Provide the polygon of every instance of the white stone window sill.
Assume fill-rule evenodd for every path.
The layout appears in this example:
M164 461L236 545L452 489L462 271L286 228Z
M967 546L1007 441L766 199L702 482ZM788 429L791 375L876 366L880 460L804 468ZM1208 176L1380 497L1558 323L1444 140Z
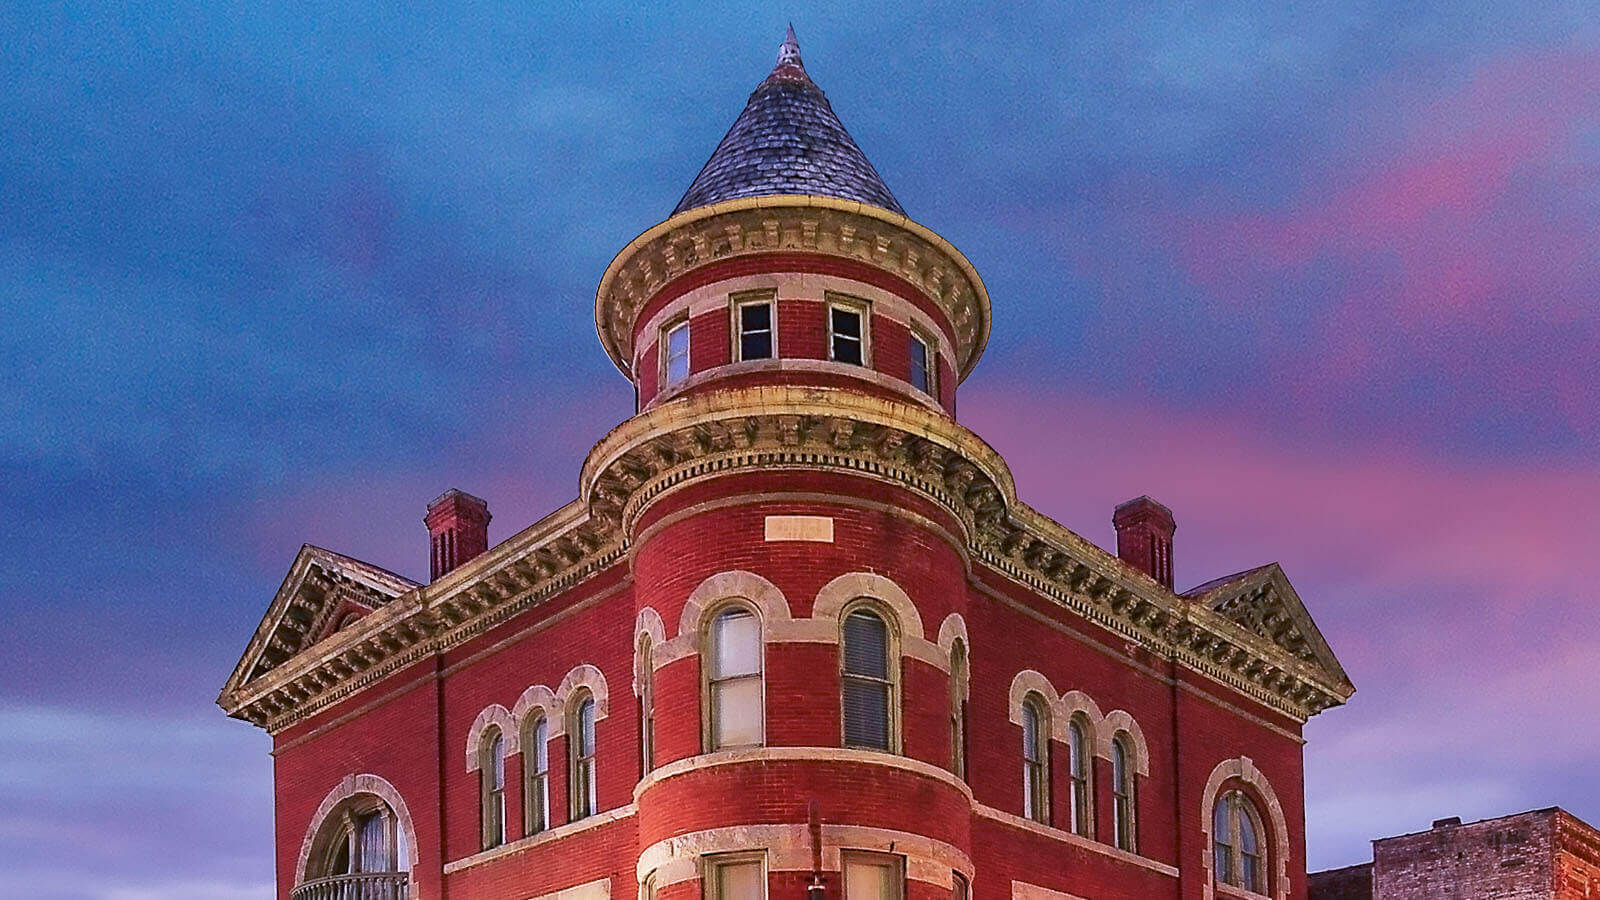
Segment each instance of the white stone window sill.
M1269 896L1225 883L1219 882L1215 884L1217 896L1236 898L1240 900L1273 900Z

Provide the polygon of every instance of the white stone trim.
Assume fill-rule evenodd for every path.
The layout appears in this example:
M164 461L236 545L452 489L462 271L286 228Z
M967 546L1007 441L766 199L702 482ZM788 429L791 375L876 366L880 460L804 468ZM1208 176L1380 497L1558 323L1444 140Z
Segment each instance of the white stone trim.
M1230 780L1237 780L1253 788L1263 801L1266 809L1261 811L1269 821L1272 834L1269 861L1277 876L1270 895L1273 900L1286 900L1290 892L1290 878L1288 873L1289 837L1285 811L1265 775L1258 770L1250 758L1242 756L1234 759L1224 760L1215 767L1207 781L1202 798L1201 819L1204 838L1202 850L1203 876L1203 900L1214 900L1217 893L1213 856L1213 813L1223 785Z
M947 660L956 639L959 639L966 648L969 665L971 657L971 642L966 624L960 613L952 612L945 617L938 630L936 642L940 649L944 651Z
M874 573L856 572L837 576L820 589L813 603L812 618L838 623L843 609L852 601L859 598L870 598L878 601L893 611L898 620L898 630L903 639L913 638L925 641L922 619L916 606L902 588L891 579Z
M633 690L636 697L642 696L646 680L650 674L644 671L644 662L639 651L642 638L649 636L652 650L652 673L655 666L653 661L667 641L664 622L659 614L653 608L646 606L640 610L636 617L633 641L634 654L633 677Z
M597 813L579 820L551 828L445 864L443 874L448 875L541 845L558 841L576 834L610 824L637 814L637 806L631 803L624 806Z
M1011 723L1020 726L1022 722L1022 713L1024 700L1030 693L1039 695L1045 702L1047 715L1052 719L1048 724L1052 739L1065 740L1065 730L1058 724L1061 717L1057 714L1060 697L1047 677L1034 669L1024 669L1015 675L1010 685L1008 700L1008 716Z
M520 695L511 711L511 717L518 730L518 752L527 748L521 747L521 736L527 727L532 716L542 714L545 718L550 729L555 729L562 716L562 706L551 689L541 683L529 687Z
M677 636L697 638L705 625L704 618L707 611L722 601L733 599L745 599L755 606L765 625L791 619L791 611L787 599L779 588L764 577L744 570L733 570L719 573L706 578L690 594L681 613Z
M508 757L519 752L520 734L514 718L511 713L499 704L492 704L478 714L468 732L465 750L467 772L476 772L480 770L483 737L491 727L499 729L504 742L504 754Z
M1136 774L1148 777L1150 765L1148 745L1138 724L1129 713L1122 710L1115 710L1106 715L1096 726L1097 736L1097 755L1109 761L1113 758L1113 744L1118 733L1127 734L1129 738L1129 749L1133 757L1130 761Z
M954 788L970 801L972 797L971 786L942 767L901 755L879 751L852 748L800 747L750 747L715 751L677 760L655 768L636 784L633 795L636 803L649 788L663 781L689 773L726 765L754 762L803 761L839 762L874 765L898 769L939 781Z
M610 900L612 895L611 888L611 882L609 878L603 878L529 898L529 900Z
M305 881L310 854L318 832L329 815L340 805L351 798L364 794L375 796L385 803L396 818L398 828L403 831L411 864L409 895L416 900L425 900L419 887L415 873L418 865L419 847L411 815L400 793L390 782L378 775L364 773L346 775L324 798L312 816L303 838L296 865L294 884L298 886Z
M1087 898L1076 895L1050 889L1024 882L1012 880L1011 884L1012 888L1011 900L1087 900Z
M1014 827L1029 831L1062 843L1109 857L1118 861L1135 865L1172 878L1179 878L1179 871L1176 867L1127 851L1122 850L1094 839L1080 836L1068 831L1034 821L981 803L973 803L974 814Z
M650 845L640 855L636 868L636 881L640 884L653 874L657 888L700 878L700 858L707 854L765 851L767 871L812 871L811 841L808 824L789 824L758 824L720 827L672 837ZM948 889L952 886L952 872L960 872L971 880L975 871L971 859L953 844L913 833L865 826L824 824L821 829L823 871L840 871L842 851L883 852L906 857L906 878Z
M607 683L599 667L585 663L572 668L555 691L555 701L562 713L561 717L552 721L549 735L552 739L565 733L565 714L574 694L582 688L587 688L595 699L595 718L597 722L608 716L609 702Z

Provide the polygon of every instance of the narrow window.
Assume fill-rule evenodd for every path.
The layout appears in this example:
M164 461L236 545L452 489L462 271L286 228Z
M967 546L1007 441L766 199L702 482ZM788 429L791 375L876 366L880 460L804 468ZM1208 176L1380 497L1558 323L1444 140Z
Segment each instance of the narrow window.
M639 653L639 663L641 674L639 710L641 777L653 770L653 727L654 721L653 710L653 650L652 641L649 635L643 635L640 640Z
M1129 762L1126 736L1120 733L1112 743L1112 770L1114 810L1114 845L1120 849L1132 852L1136 848L1135 831L1134 792L1135 788Z
M768 359L774 356L773 304L770 299L754 302L742 302L737 306L738 320L738 360Z
M707 745L710 750L763 744L764 735L763 692L763 650L760 620L749 609L731 605L715 616L712 622L705 670L707 674L708 718L709 725Z
M581 695L569 725L568 734L571 759L571 770L569 794L572 821L584 818L595 813L597 808L596 785L596 763L595 759L596 743L595 727L596 721L596 705L593 697L586 693Z
M904 872L901 858L885 854L846 852L840 854L843 871L843 900L904 900Z
M835 361L857 365L865 365L864 311L858 307L830 304L829 315L830 357Z
M1081 717L1074 717L1069 724L1068 734L1069 768L1071 796L1070 801L1070 827L1072 832L1085 837L1092 837L1092 817L1089 804L1090 795L1090 758L1086 727Z
M842 680L843 742L846 747L890 750L892 734L891 714L893 691L890 664L889 631L886 623L879 615L867 609L858 609L846 616L843 623L842 648Z
M487 849L499 846L505 842L505 771L504 738L499 729L491 729L485 736L479 765L481 789L481 821L482 847Z
M936 393L936 372L933 367L936 363L936 356L932 351L930 343L925 339L913 331L910 336L910 383L919 390L931 395Z
M705 887L704 894L705 900L761 900L767 896L767 882L763 856L759 854L720 854L706 857L704 877Z
M969 900L970 892L970 886L968 881L962 873L955 872L952 878L952 896L953 900Z
M1041 823L1049 824L1049 789L1048 756L1049 722L1042 699L1036 694L1031 693L1024 698L1022 709L1023 765L1023 813L1028 818Z
M1259 893L1266 893L1266 876L1265 857L1260 835L1260 818L1252 801L1241 791L1232 791L1219 798L1213 813L1213 849L1214 873L1217 881Z
M662 368L664 385L672 385L686 378L690 370L690 340L689 321L685 319L667 327L662 339Z
M524 766L524 829L527 834L539 833L549 827L548 804L548 720L543 716L539 716L530 723L525 732L522 754Z
M966 705L967 661L964 643L957 639L952 646L950 657L950 700L951 772L964 781L966 775Z
M641 886L640 893L640 900L658 900L658 893L655 874L653 872L647 876Z

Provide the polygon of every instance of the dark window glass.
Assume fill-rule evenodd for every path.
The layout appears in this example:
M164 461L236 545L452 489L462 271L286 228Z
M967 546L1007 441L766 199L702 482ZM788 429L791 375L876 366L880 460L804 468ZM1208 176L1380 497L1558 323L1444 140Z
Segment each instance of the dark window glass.
M836 306L830 308L830 330L831 358L836 361L858 365L864 363L863 344L862 315L859 311Z
M846 746L889 750L891 746L890 712L892 685L889 677L888 630L884 621L874 613L859 609L847 616L843 626L842 700L844 724L844 742Z
M772 305L768 303L743 305L739 307L740 347L740 360L747 360L771 358L773 353Z
M914 334L910 338L910 381L913 386L926 393L932 393L933 378L930 368L930 355L928 343Z

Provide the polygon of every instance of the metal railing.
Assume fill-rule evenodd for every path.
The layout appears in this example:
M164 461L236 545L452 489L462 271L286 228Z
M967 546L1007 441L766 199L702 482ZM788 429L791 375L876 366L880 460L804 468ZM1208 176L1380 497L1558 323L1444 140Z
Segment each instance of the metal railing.
M307 881L294 888L291 893L291 900L408 900L409 874L402 872L381 872L331 876Z

